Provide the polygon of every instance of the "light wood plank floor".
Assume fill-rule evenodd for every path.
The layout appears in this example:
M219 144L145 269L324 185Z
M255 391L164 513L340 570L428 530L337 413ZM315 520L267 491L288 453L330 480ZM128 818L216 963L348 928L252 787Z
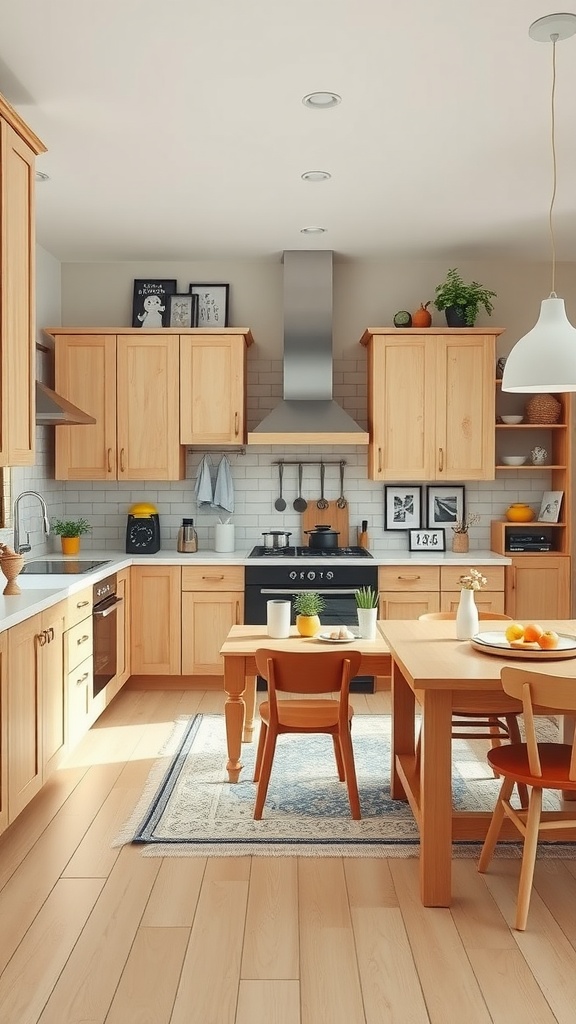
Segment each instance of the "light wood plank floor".
M417 859L261 858L144 858L138 849L110 845L137 800L155 758L178 715L197 712L220 713L224 704L221 692L122 692L69 760L0 840L0 1019L3 1024L462 1024L574 1024L576 1017L576 859L539 861L527 932L512 931L519 861L496 860L487 876L477 874L475 860L457 860L454 866L455 901L451 909L423 909L418 896ZM359 713L386 711L388 694L353 697Z

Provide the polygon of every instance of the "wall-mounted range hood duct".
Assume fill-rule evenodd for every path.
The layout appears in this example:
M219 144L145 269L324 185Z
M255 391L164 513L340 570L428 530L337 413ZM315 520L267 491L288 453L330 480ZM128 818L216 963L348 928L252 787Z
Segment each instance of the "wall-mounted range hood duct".
M283 400L248 436L248 444L304 444L315 443L341 445L368 444L369 436L332 398L332 287L333 255L331 251L286 251L283 256L284 306L284 361Z
M84 412L40 381L36 381L36 425L83 425L96 423L96 418Z

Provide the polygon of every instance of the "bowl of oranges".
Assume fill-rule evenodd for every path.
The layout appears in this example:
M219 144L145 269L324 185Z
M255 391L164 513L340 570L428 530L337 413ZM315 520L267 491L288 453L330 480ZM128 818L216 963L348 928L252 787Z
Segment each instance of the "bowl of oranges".
M505 637L511 646L518 649L545 650L552 650L558 647L560 640L559 634L553 630L545 630L539 623L530 623L525 626L517 622L512 622L505 631Z
M531 658L537 660L576 657L576 636L560 633L534 622L527 624L511 621L506 627L505 631L478 632L470 641L475 650L505 658Z

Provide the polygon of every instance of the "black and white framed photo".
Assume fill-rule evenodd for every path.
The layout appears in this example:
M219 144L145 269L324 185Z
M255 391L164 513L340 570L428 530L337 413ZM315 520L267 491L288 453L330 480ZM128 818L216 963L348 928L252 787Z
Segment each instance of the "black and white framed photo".
M196 284L190 283L189 288L190 293L198 297L198 327L212 328L227 327L229 318L229 284Z
M406 484L404 485L385 485L385 520L384 524L385 530L405 530L419 528L421 524L421 486Z
M445 543L445 530L438 528L436 529L413 529L409 530L409 550L415 552L441 552L446 550Z
M169 296L177 292L177 281L173 279L158 279L154 280L142 279L134 279L133 300L132 327L153 328L168 327L170 317Z
M198 297L189 293L178 293L169 296L169 326L175 328L191 328L197 326L198 306Z
M465 488L461 485L427 485L427 528L437 527L442 528L455 525L463 520L465 507Z
M544 522L557 523L559 520L561 507L564 491L548 491L544 492L538 517L538 522Z

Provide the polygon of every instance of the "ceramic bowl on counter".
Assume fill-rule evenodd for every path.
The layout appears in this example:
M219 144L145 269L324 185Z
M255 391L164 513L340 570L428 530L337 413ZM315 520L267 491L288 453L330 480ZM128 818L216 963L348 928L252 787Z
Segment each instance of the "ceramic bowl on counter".
M502 456L502 464L509 466L519 466L524 464L527 460L527 456Z
M504 424L509 424L515 425L520 424L523 420L523 415L502 415L501 419Z

